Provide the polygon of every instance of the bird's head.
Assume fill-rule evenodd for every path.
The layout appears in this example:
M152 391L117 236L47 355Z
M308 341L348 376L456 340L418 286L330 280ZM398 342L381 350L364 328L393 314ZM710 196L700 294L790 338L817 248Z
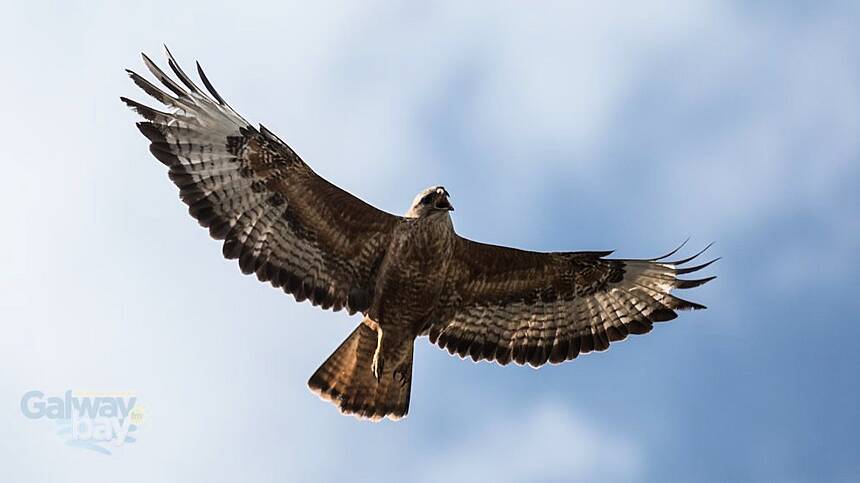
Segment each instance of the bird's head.
M448 198L449 194L445 188L441 186L434 186L424 190L417 195L414 199L411 207L406 214L406 218L417 218L439 213L445 213L454 210Z

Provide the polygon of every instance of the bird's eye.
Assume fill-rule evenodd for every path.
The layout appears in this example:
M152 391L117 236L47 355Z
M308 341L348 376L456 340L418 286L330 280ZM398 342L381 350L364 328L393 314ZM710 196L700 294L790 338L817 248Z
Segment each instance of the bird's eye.
M422 198L420 202L422 204L427 204L431 203L434 199L436 195L435 193L429 193Z

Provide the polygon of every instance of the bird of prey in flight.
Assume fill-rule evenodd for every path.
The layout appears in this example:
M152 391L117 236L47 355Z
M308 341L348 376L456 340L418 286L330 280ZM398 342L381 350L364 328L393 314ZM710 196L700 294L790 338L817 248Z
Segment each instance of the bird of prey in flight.
M237 260L241 271L321 308L362 314L364 319L317 370L308 381L310 389L345 413L368 419L403 418L409 409L414 341L426 335L432 343L462 358L537 366L571 360L584 353L606 350L612 342L651 331L653 323L675 318L679 309L704 309L702 305L679 298L670 292L699 286L714 278L684 279L679 276L701 270L714 261L695 266L686 265L698 255L678 261L666 261L674 252L654 259L612 259L608 251L588 251L543 253L481 243L458 236L452 225L450 195L443 186L434 186L419 193L402 217L375 208L317 175L288 145L263 126L254 127L224 101L197 65L205 91L196 85L167 50L167 62L179 84L143 54L145 66L162 86L157 86L131 70L127 72L136 85L166 107L161 111L124 97L120 99L145 119L136 126L150 141L149 151L168 168L168 173L190 213L215 239L223 240L223 256Z

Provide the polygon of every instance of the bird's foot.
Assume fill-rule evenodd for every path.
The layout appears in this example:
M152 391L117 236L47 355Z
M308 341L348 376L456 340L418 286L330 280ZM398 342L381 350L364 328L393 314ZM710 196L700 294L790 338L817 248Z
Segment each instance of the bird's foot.
M378 350L374 355L372 363L372 370L377 382L380 382L383 374L384 366L384 360L382 356Z
M394 371L393 376L394 379L401 387L406 385L408 382L408 371L407 373L408 368L405 366L400 366Z

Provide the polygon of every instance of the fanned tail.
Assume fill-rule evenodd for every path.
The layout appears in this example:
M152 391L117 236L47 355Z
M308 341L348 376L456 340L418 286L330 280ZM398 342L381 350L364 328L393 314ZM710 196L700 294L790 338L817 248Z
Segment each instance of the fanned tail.
M413 344L411 340L408 345L408 352L397 367L386 367L378 381L373 372L372 364L378 341L377 332L363 321L352 333L317 370L308 381L309 388L323 399L331 402L337 406L342 413L373 420L379 420L385 417L396 420L406 416L408 411L411 387Z

